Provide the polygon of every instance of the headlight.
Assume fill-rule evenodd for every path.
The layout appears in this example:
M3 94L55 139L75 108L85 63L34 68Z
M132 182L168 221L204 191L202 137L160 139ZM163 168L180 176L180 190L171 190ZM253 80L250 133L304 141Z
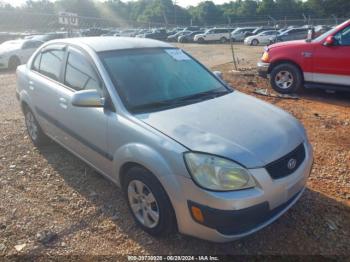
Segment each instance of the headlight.
M254 187L256 185L254 180L250 174L247 169L229 160L222 158L206 154L200 153L193 153L189 152L184 154L185 161L189 171L192 177L197 184L202 187L206 189L217 191L229 191L245 189Z

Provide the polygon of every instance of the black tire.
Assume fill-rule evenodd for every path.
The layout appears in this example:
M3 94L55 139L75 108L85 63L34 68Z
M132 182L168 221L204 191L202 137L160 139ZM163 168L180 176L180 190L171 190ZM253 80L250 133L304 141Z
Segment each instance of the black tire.
M257 39L253 39L251 43L252 46L256 46L259 45L259 41Z
M198 39L198 43L202 43L201 44L205 42L204 38L201 37Z
M174 211L171 203L167 194L158 180L152 173L145 169L141 167L134 167L129 169L125 175L125 179L123 179L123 185L122 185L129 208L130 211L135 221L144 231L153 236L166 236L174 232L176 228L176 220ZM157 209L159 212L159 219L155 227L151 228L146 226L140 222L132 210L130 201L128 195L128 191L129 185L134 181L140 181L149 188L155 199L157 203Z
M49 140L49 139L46 135L42 130L33 113L28 107L24 107L23 111L25 119L25 121L27 132L31 140L36 147L41 147L47 144ZM34 127L30 127L28 123L32 121L33 123L36 127L36 133L34 136L33 133L30 129Z
M273 89L278 92L284 94L289 94L297 92L303 85L303 79L302 74L299 69L298 67L293 64L289 63L285 63L275 66L272 70L270 76L270 82Z
M8 68L11 70L16 70L17 68L21 63L18 57L14 56L15 57L11 57L9 61Z
M223 44L227 42L228 41L226 37L222 37L220 40L221 43Z

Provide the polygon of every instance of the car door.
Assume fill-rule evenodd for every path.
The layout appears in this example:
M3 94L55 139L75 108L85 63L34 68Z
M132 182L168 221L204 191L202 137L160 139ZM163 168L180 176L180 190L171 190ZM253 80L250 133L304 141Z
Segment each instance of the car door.
M207 35L205 39L208 41L211 41L216 40L217 30L218 29L214 29L212 30L207 33Z
M108 96L97 70L92 60L86 53L81 50L69 46L67 53L64 72L62 74L62 80L64 87L59 89L59 99L56 101L59 105L56 115L64 131L63 143L88 162L101 171L107 174L110 169L112 164L112 157L108 153L107 139L106 136L108 110L101 107L81 107L73 106L71 102L74 94L83 90L95 90L100 94L101 98Z
M35 57L30 69L28 71L28 85L27 90L33 106L32 110L33 110L38 121L44 132L55 140L59 140L63 133L57 127L55 117L58 110L58 105L57 101L59 98L57 92L62 86L60 79L63 67L63 62L65 55L65 45L50 45L43 49Z
M315 82L331 84L340 85L345 85L350 86L350 26L349 26L334 35L334 45L327 46L322 43L316 46L313 56L313 68L312 81Z

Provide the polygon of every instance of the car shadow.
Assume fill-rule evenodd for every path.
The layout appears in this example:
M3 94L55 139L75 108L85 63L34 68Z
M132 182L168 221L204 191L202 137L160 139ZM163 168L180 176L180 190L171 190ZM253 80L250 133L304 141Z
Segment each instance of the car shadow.
M73 155L55 143L53 143L39 151L49 164L64 180L67 186L71 187L91 205L95 206L97 211L68 226L57 234L56 242L66 237L72 237L80 231L87 229L92 222L96 222L102 217L106 218L114 223L119 232L114 234L122 234L127 238L133 240L150 254L157 255L175 254L180 255L194 255L209 254L224 255L229 254L238 255L280 255L287 254L302 255L309 254L344 255L348 251L348 243L350 232L350 208L346 205L311 189L307 189L297 204L270 226L252 235L237 241L221 244L201 240L179 234L174 234L160 238L151 237L136 226L129 211L121 189L117 187ZM38 245L35 249L31 250L29 255L40 255L48 248L55 248L51 246Z
M339 91L327 91L319 89L304 89L298 93L299 96L305 100L315 101L339 106L350 107L350 89L349 87L349 92Z

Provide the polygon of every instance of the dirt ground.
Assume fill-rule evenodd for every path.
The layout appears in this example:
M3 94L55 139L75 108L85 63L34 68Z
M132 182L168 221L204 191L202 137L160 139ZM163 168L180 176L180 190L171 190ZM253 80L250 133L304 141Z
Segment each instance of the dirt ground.
M305 126L314 149L315 157L314 167L307 185L307 190L298 203L273 224L255 234L235 242L223 244L215 244L178 234L171 235L161 239L152 238L135 225L124 201L121 190L98 174L81 161L56 144L52 144L40 150L33 147L26 133L22 114L15 97L15 74L10 72L0 72L0 255L12 255L16 254L58 256L72 255L89 257L118 255L125 259L124 255L208 254L273 255L317 255L350 257L350 94L329 94L322 91L314 91L302 92L297 100L291 100L262 96L254 93L255 88L265 88L270 92L267 82L256 77L253 69L239 74L231 72L232 64L216 66L226 59L226 53L216 58L219 63L212 63L213 69L223 71L226 81L239 90L258 97L286 110L302 121ZM201 46L188 45L186 49L210 67L208 50L212 50L214 46ZM246 52L251 57L244 67L253 66L258 58L259 48L241 47L242 58Z

